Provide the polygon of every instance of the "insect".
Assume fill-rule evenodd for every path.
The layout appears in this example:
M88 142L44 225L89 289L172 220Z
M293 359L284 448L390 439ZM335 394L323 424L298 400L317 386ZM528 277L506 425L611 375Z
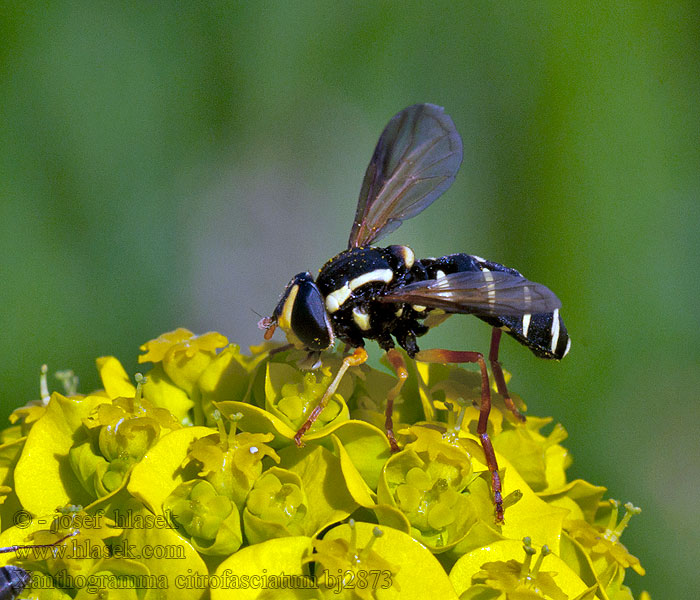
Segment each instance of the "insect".
M493 327L488 359L499 392L518 421L525 421L509 395L498 357L500 338L504 331L541 358L563 359L571 344L559 311L562 303L546 286L526 280L518 271L473 255L461 253L435 258L417 259L409 246L378 247L373 244L425 209L452 184L462 161L462 142L451 118L438 105L416 104L401 111L390 120L379 139L363 181L347 249L328 261L320 270L315 280L309 272L298 273L288 284L271 317L260 320L259 326L269 340L277 326L285 332L289 345L307 351L307 366L318 368L321 353L332 346L337 338L354 350L343 362L323 397L294 437L297 445L328 402L348 368L366 362L365 340L375 340L384 351L399 380L387 396L386 429L393 452L399 449L393 433L392 405L408 375L403 357L395 348L397 343L412 358L424 362L478 364L482 378L480 413L477 429L491 476L496 522L503 522L501 482L495 455L487 430L491 401L487 367L483 353L435 349L419 351L416 339L453 313L473 314Z
M23 568L13 565L6 565L0 568L0 600L13 600L18 597L31 580L31 573ZM0 547L0 553L16 552L17 550L55 547L70 538L80 533L76 530L51 544L17 545L6 547Z

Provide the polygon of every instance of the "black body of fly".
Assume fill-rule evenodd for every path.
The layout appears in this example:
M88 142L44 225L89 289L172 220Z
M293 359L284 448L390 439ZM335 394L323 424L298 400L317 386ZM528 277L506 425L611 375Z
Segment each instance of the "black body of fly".
M458 273L502 272L518 277L522 277L518 271L478 257L462 253L435 258L414 259L412 250L405 246L391 246L387 248L366 247L350 249L333 258L321 268L316 279L316 285L323 297L335 337L352 347L363 347L365 339L376 341L381 348L387 351L395 346L392 336L412 359L419 350L415 339L444 319L435 318L437 313L448 315L454 312L449 307L435 308L418 304L388 303L385 297L409 284L434 280ZM540 314L477 316L491 325L500 328L541 358L562 359L568 350L570 338L556 308L554 312Z

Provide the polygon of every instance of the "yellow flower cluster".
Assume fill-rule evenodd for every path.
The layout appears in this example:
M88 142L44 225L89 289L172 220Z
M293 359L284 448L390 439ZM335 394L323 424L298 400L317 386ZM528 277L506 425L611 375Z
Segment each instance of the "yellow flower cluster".
M38 598L91 598L101 589L104 597L153 600L160 598L337 598L550 599L631 600L632 592L623 584L626 570L645 571L618 539L636 508L628 504L621 518L617 502L603 501L604 488L565 477L571 459L562 445L566 430L546 419L529 416L526 423L517 422L495 394L489 429L503 477L506 523L494 522L489 473L477 433L480 375L455 367L407 361L410 375L395 406L394 419L400 451L392 453L384 431L384 400L396 381L392 374L363 365L349 370L299 449L293 437L319 401L342 359L330 352L317 372L300 371L296 351L272 352L274 345L257 346L247 355L217 332L198 336L179 328L141 346L139 361L153 363L148 373L130 378L114 356L96 360L104 389L83 396L77 393L74 378L65 376L66 390L49 394L43 370L41 399L16 410L0 439L0 546L50 544L70 533L79 533L55 546L0 554L0 559L32 571L31 594Z

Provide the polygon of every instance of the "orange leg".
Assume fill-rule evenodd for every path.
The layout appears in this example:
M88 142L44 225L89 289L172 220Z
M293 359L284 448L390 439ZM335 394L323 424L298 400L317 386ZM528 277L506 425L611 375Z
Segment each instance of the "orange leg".
M502 524L504 520L501 479L495 454L490 438L487 432L488 417L490 412L491 404L490 388L487 369L483 354L478 352L454 351L439 349L431 349L417 352L415 359L424 362L448 364L446 363L478 363L480 368L482 381L481 392L481 401L477 432L485 455L487 466L491 475L491 479L494 501L496 522Z
M335 392L343 376L349 367L360 365L367 361L368 357L367 352L362 348L356 348L353 354L345 357L338 372L319 402L310 415L297 432L294 437L294 441L299 448L303 446L302 437L309 429L317 419L320 414L328 404L330 398Z
M387 436L389 440L392 452L396 452L400 449L395 437L393 427L393 407L395 398L398 396L408 376L407 368L402 356L397 350L392 348L385 354L395 372L398 378L398 383L388 392L385 413L385 427Z
M46 548L54 547L60 544L69 538L73 537L79 534L81 532L79 530L75 530L69 534L50 544L39 544L17 545L6 547L0 547L0 553L6 553L15 552L21 549Z
M490 363L499 394L504 398L505 403L508 408L519 421L525 422L526 418L519 410L511 398L507 389L505 379L498 358L499 346L502 333L501 329L493 327L489 356Z

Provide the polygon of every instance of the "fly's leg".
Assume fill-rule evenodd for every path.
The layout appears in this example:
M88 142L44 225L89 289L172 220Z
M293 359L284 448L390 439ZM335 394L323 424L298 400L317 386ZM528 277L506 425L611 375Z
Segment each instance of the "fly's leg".
M499 346L502 333L501 329L494 327L492 330L492 335L489 355L489 359L496 384L499 394L502 396L507 407L520 422L525 422L526 418L515 405L507 389L503 372L500 364L498 361Z
M393 429L393 412L394 400L399 394L405 382L408 377L408 373L405 362L400 352L393 348L386 352L387 359L396 373L398 380L396 384L389 392L387 396L385 415L385 426L386 432L391 448L391 453L399 451L399 446L396 440Z
M368 357L367 352L362 348L356 348L353 354L345 357L335 377L314 409L295 435L294 440L298 448L303 446L302 437L309 429L317 419L320 414L327 406L332 395L335 393L342 378L349 367L360 365L367 361Z
M477 432L485 455L486 461L491 477L491 484L493 495L496 522L500 524L504 523L504 517L501 480L496 457L491 440L487 432L487 427L491 404L490 388L486 364L482 353L465 351L453 351L440 349L421 350L415 355L415 359L423 362L447 364L452 363L477 363L480 367L482 383L481 388L481 400Z
M293 346L292 344L285 344L281 346L279 346L274 348L269 351L269 356L272 356L278 353L280 353L288 350L294 347Z
M55 547L60 544L66 540L79 534L80 532L79 530L75 530L69 534L50 544L36 544L20 545L16 545L5 547L0 547L0 553L4 553L15 552L22 549L47 548Z

